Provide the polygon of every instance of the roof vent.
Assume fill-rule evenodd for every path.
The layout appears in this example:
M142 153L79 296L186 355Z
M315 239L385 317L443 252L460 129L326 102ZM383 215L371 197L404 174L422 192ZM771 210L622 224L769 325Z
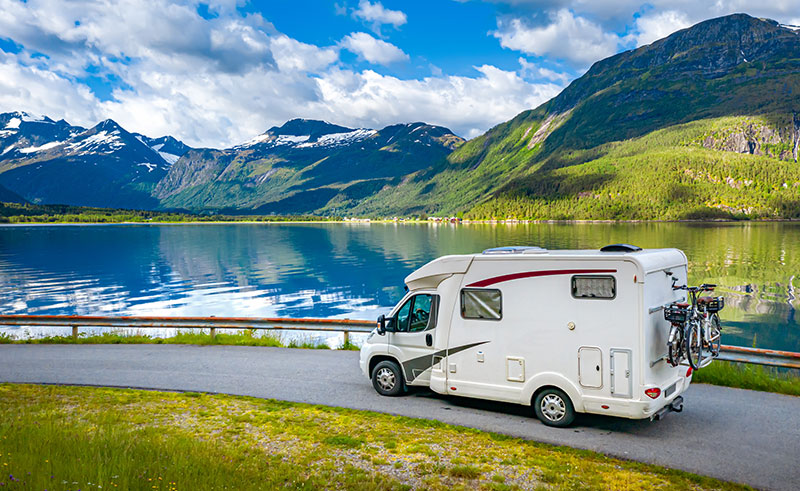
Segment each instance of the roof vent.
M511 254L530 253L539 251L543 252L546 250L539 247L529 246L507 246L503 247L500 247L488 249L483 251L482 254L487 255L502 255Z
M626 244L614 244L605 246L600 249L601 252L637 252L642 250L642 248L634 245Z

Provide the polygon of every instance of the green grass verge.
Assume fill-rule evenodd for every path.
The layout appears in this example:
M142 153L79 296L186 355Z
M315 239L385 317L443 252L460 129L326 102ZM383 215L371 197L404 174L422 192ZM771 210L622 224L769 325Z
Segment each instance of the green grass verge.
M758 365L750 365L720 361L714 361L710 365L695 372L692 379L693 383L703 383L738 388L800 396L800 376L795 372L785 372Z
M257 330L249 329L230 334L220 333L213 337L206 333L186 331L180 332L173 336L162 338L140 333L129 333L111 332L92 335L81 333L76 339L71 336L52 336L18 339L0 332L0 344L182 344L280 347L312 349L329 349L328 345L323 342L306 339L291 339L286 341L279 335L270 332L259 334ZM358 346L348 341L337 349L358 350Z
M277 487L324 489L554 489L746 489L745 487L662 467L619 460L592 452L552 446L436 422L353 410L232 396L95 388L1 384L0 393L0 486L40 489L271 489Z

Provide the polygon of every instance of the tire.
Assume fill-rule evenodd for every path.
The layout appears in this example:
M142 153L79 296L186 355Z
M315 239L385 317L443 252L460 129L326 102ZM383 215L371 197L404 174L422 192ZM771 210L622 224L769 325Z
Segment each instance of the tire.
M716 358L719 355L721 346L721 325L719 317L715 312L711 317L709 323L709 330L708 334L709 340L711 356Z
M537 395L534 401L534 410L537 417L542 423L548 426L561 428L569 426L575 420L575 413L573 405L569 397L561 390L554 388L550 388L542 391Z
M684 336L686 357L690 365L693 370L698 370L702 364L703 358L703 352L701 326L695 319L686 323L686 331Z
M378 393L384 396L397 396L405 392L405 384L402 372L399 365L395 362L390 360L385 360L378 363L374 368L372 372L372 380L373 386Z
M667 344L668 346L668 352L667 361L671 366L676 367L680 364L683 358L684 350L683 334L684 328L680 325L673 324L671 327Z

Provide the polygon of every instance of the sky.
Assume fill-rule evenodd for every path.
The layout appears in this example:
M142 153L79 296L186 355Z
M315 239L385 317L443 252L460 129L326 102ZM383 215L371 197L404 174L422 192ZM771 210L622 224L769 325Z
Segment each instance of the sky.
M470 138L550 99L598 60L619 52L641 46L708 18L739 12L800 26L800 0L436 0L249 0L164 1L151 0L0 0L0 112L21 110L88 127L110 117L127 129L155 137L170 134L193 146L224 147L234 146L292 118L319 119L350 127L381 128L391 124L420 121L445 126L462 136Z

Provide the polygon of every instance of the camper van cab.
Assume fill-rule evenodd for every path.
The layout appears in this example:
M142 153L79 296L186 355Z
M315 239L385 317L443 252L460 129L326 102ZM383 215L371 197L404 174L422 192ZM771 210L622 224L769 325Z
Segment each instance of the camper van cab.
M424 386L438 393L530 405L539 419L549 426L568 426L577 413L593 413L636 419L659 419L665 412L682 410L682 394L690 384L692 371L685 366L671 367L665 360L669 323L664 320L663 307L686 296L671 285L687 283L687 257L678 249L644 249L619 243L599 250L547 250L536 247L505 247L486 250L480 254L443 256L430 262L405 278L408 292L388 316L382 316L362 347L360 357L361 369L381 395L401 395L408 386Z

